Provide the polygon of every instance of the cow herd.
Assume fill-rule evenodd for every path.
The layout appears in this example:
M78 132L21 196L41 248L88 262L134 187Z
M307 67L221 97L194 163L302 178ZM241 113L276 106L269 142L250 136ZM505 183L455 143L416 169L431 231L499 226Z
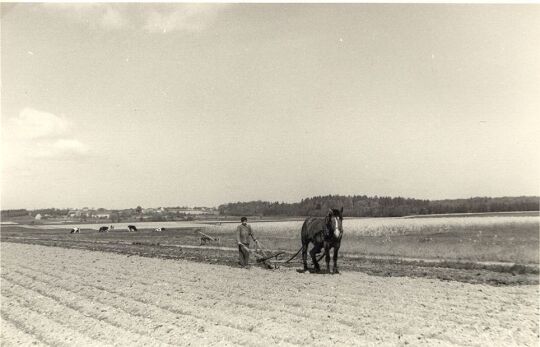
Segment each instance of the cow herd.
M110 226L101 226L98 230L98 232L107 232L115 230L114 226L112 225L108 225ZM137 232L138 230L136 226L134 225L128 225L127 227L127 231L130 232ZM75 227L71 229L70 233L72 234L76 233L80 233L80 229L79 227ZM154 231L158 232L167 230L163 227L158 227L160 228L155 228Z

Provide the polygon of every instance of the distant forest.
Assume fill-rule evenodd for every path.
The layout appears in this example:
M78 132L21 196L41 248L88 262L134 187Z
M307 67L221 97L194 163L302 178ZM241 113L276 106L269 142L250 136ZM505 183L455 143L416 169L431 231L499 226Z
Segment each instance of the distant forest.
M397 217L411 215L458 213L505 212L516 211L540 211L540 197L523 196L519 197L499 197L495 198L485 197L477 197L466 199L440 200L424 200L398 197L358 196L360 195L351 196L329 195L327 196L319 196L303 199L298 203L292 203L257 201L229 203L218 206L221 215L274 216L322 216L331 208L344 208L344 215L351 217Z

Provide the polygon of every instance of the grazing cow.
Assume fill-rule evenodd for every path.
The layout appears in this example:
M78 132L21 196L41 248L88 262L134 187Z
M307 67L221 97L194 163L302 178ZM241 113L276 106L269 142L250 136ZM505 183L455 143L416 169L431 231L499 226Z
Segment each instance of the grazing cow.
M328 274L330 271L330 249L334 248L333 261L333 273L339 273L337 263L338 253L343 233L342 220L343 222L343 206L341 210L335 209L330 209L326 217L322 218L310 217L304 221L301 232L302 250L302 255L304 271L308 271L307 260L307 251L309 243L313 243L313 247L310 252L311 257L316 271L319 272L320 270L316 255L324 248L325 260Z
M136 226L132 225L128 225L128 230L129 232L133 231L137 231L137 230Z
M167 230L163 227L159 227L161 228L155 228L154 231L158 232L162 231L164 231Z
M105 226L101 226L98 231L99 232L108 232L109 228L110 227Z
M75 228L72 228L70 233L72 234L75 233L80 233L80 229L77 227L73 227Z

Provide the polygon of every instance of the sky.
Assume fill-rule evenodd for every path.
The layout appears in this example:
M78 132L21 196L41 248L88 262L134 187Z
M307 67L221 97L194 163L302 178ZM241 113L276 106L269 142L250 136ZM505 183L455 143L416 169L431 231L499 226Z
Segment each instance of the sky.
M229 202L258 200L295 202L307 197L330 194L396 196L426 199L465 198L476 196L540 195L540 5L346 4L161 4L157 3L3 4L1 8L1 209L88 207L122 208L170 206L215 206Z

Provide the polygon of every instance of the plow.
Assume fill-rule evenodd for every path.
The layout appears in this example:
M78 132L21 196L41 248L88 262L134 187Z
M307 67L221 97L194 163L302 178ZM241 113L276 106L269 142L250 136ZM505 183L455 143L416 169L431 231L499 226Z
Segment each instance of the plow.
M216 242L219 243L220 239L216 237L213 237L207 234L206 234L199 230L196 230L197 232L200 236L200 245L205 245L208 243Z
M257 249L253 250L246 248L249 253L254 255L256 262L263 265L268 269L279 269L279 264L287 262L280 258L286 253L282 252L274 252L265 247L258 241L256 241L256 248ZM220 243L220 238L214 237L202 232L201 230L195 230L199 234L200 240L200 246L205 245L213 243Z
M256 258L256 262L264 266L268 269L279 269L280 264L288 262L282 259L282 256L286 253L281 251L279 252L272 251L265 247L257 239L255 251L246 247L246 250ZM214 237L202 232L199 228L196 232L199 234L200 244L201 246L206 245L213 243L217 243L220 244L220 240L218 237Z
M265 247L257 239L256 244L257 246L255 250L252 250L246 247L244 248L251 254L253 254L256 259L256 263L264 265L268 269L279 269L280 265L289 263L296 258L302 249L301 247L292 257L285 259L281 258L287 253L283 251L277 251L279 252L272 251ZM321 259L325 256L324 251L322 254L317 256L317 261L321 261Z
M284 254L284 252L273 253L268 249L262 245L259 241L256 241L257 248L251 252L255 257L257 262L263 265L269 269L278 269L281 263L286 263L281 258Z
M255 249L244 248L255 257L256 263L261 265L268 269L278 269L282 264L286 264L291 262L301 252L301 247L291 258L284 258L287 252L281 251L277 251L268 249L267 247L263 246L259 240L255 241L256 247ZM202 232L201 230L196 230L200 237L200 245L206 245L210 244L215 243L221 244L219 237L214 237ZM324 253L319 256L317 260L320 261L324 257Z
M302 249L301 247L292 257L286 259L281 259L286 253L282 251L276 252L272 252L266 248L262 246L260 242L256 240L257 247L254 252L249 250L256 258L257 263L261 263L269 269L278 269L281 264L285 264L289 263L296 258ZM325 255L323 251L322 254L317 256L318 263Z

